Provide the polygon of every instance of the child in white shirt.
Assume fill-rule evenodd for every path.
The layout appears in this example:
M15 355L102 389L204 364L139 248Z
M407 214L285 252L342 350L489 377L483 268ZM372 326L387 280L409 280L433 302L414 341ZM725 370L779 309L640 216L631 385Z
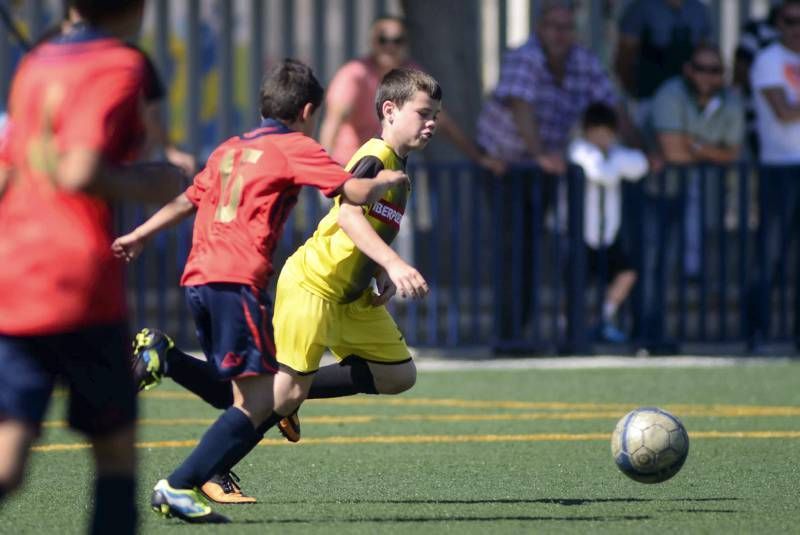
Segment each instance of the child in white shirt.
M584 239L587 249L587 263L591 274L606 273L610 284L606 292L598 334L605 341L620 343L627 341L627 336L615 326L616 312L628 296L636 281L637 274L622 247L618 236L622 218L622 201L621 180L638 181L648 172L648 161L641 151L620 146L617 140L618 123L615 111L604 103L594 103L587 108L583 115L582 136L574 140L569 146L568 155L570 161L582 167L586 179L584 209Z

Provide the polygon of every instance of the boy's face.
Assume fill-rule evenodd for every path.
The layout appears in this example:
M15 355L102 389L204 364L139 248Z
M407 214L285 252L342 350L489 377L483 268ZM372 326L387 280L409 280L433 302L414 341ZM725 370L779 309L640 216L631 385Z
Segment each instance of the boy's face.
M384 109L384 121L386 121L385 129L390 131L393 138L401 147L396 148L407 149L403 152L424 148L435 133L439 113L441 109L441 102L430 97L426 92L417 91L413 98L404 103L401 107L393 106Z
M607 126L593 126L586 129L584 133L586 140L604 151L608 151L612 145L616 142L617 137L615 131Z

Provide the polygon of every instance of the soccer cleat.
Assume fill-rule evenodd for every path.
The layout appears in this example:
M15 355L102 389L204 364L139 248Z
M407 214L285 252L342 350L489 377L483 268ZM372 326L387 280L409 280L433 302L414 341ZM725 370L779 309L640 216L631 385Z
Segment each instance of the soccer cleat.
M296 411L278 422L277 427L280 433L290 442L296 443L300 441L301 435L301 430L298 412Z
M167 351L175 346L172 339L162 332L154 329L145 328L135 335L133 343L133 361L132 370L135 383L139 391L144 390L149 390L156 387L166 373L166 363Z
M243 494L241 488L238 484L240 480L236 474L231 471L224 474L214 476L200 488L200 492L209 499L215 502L225 504L243 504L256 503L256 498L249 496Z
M151 498L151 506L154 512L165 518L176 518L191 523L229 523L229 519L223 515L214 512L199 492L194 489L175 489L171 487L166 479L162 479L155 485Z

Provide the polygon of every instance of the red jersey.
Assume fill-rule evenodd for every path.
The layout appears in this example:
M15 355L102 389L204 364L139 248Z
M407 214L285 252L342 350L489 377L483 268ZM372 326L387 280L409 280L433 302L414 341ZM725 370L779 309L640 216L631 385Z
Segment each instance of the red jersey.
M7 155L13 173L11 181L0 202L0 333L14 335L35 335L67 332L85 327L119 322L126 317L123 265L111 255L112 220L108 204L102 199L83 193L72 193L59 189L53 179L61 156L71 149L86 148L100 151L108 163L119 163L132 156L142 140L143 130L139 113L144 70L141 55L118 40L81 25L69 34L41 45L24 58L13 81L9 103L10 125Z
M247 284L264 288L273 272L272 257L285 223L303 185L314 186L330 197L334 196L345 181L353 177L331 158L317 142L301 133L293 131L278 121L267 119L262 122L261 128L226 141L215 150L208 160L206 168L195 177L193 185L186 190L186 195L197 207L192 246L181 282L184 287L219 282Z

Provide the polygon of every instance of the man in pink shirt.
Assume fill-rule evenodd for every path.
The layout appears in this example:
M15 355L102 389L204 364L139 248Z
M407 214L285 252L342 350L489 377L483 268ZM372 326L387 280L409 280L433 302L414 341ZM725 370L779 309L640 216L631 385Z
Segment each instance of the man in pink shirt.
M382 17L373 22L371 30L370 55L350 61L339 69L330 83L326 98L326 112L321 126L320 142L338 162L345 164L361 145L370 138L379 135L380 125L375 106L375 94L380 81L386 73L395 68L402 67L424 70L408 58L408 38L404 20L397 17ZM486 156L442 110L439 115L439 128L452 143L471 160L497 174L505 172L505 162Z

